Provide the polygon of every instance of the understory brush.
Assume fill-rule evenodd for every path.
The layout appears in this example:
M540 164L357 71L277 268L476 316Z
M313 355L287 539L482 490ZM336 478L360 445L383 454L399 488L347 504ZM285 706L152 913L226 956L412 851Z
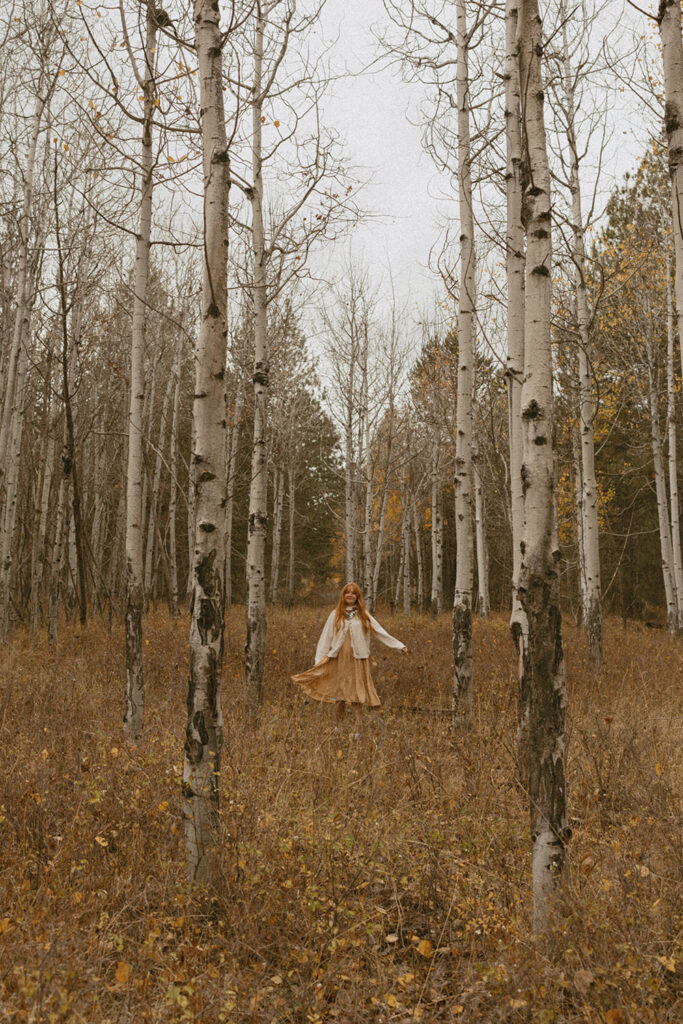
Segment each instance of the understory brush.
M19 632L0 653L0 738L4 761L0 808L0 1018L14 1022L308 1024L319 1022L533 1022L537 1024L670 1024L681 1019L683 836L681 827L683 647L664 633L606 620L604 667L593 674L582 634L566 624L571 877L559 898L558 931L544 948L532 942L529 814L515 759L516 688L514 659L505 616L474 622L475 716L471 732L451 730L449 713L452 666L449 617L380 617L411 649L405 658L376 644L372 672L384 706L364 715L360 738L351 714L336 729L331 706L307 703L288 675L309 667L326 610L274 611L269 619L264 708L255 724L243 714L243 609L233 607L227 628L224 679L225 743L221 773L223 886L211 900L187 887L180 786L188 665L187 621L156 612L144 621L144 662L147 696L144 740L133 750L124 746L121 725L125 679L123 630L94 621L85 628L65 623L56 649Z

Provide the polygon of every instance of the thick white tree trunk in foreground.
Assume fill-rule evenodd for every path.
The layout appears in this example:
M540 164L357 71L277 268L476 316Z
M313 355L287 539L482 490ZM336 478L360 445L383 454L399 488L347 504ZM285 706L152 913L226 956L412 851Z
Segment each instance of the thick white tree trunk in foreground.
M543 108L542 29L537 0L520 0L517 41L522 107L522 140L524 193L523 219L526 235L526 297L524 331L525 351L521 409L523 428L523 461L524 521L520 593L528 622L528 649L524 672L529 691L528 784L532 846L533 922L536 935L547 933L554 920L553 892L564 871L569 830L567 825L565 712L566 696L557 564L559 552L555 550L551 326L551 273L552 269L550 187Z
M471 721L473 706L472 651L473 533L472 412L474 349L474 323L476 276L472 198L469 111L470 101L468 75L466 8L465 0L459 0L456 7L458 140L458 167L460 242L460 287L458 305L458 358L455 475L455 501L457 557L453 617L454 682L452 703L454 714L466 723Z
M193 418L195 427L193 461L196 492L190 635L190 672L183 777L184 813L188 876L192 881L214 886L219 878L218 847L220 758L223 741L221 691L224 626L224 547L226 482L225 359L227 340L227 291L228 205L230 169L223 100L222 45L218 5L208 0L194 0L196 50L199 70L204 182L204 258L200 333L197 345Z

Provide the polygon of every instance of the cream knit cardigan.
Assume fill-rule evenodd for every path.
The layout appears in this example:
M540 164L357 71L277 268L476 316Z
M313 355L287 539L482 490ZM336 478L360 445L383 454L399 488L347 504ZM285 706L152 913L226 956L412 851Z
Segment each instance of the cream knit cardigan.
M358 659L368 659L370 652L370 635L365 632L361 621L357 615L346 619L341 628L335 631L334 625L335 611L329 615L324 627L317 646L315 658L316 665L325 657L333 658L337 656L349 631L350 635L354 657ZM405 646L401 641L393 637L370 615L370 620L372 627L372 632L382 643L391 648L401 649Z

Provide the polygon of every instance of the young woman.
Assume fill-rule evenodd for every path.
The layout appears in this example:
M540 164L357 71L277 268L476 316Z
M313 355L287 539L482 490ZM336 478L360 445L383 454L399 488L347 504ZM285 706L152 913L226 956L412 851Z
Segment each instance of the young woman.
M362 704L376 708L381 704L372 680L369 666L370 638L372 633L388 647L400 649L401 653L407 653L407 647L400 641L389 635L377 621L367 612L360 589L356 583L347 583L342 589L336 609L329 614L317 646L314 668L291 677L309 696L318 701L334 702L337 717L341 719L348 704L353 706L357 722Z

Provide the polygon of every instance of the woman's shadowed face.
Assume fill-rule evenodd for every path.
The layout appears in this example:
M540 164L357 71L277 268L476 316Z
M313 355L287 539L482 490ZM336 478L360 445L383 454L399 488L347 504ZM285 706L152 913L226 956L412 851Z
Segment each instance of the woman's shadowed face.
M347 608L351 608L357 604L357 598L354 586L347 586L344 591L344 597L345 603Z

